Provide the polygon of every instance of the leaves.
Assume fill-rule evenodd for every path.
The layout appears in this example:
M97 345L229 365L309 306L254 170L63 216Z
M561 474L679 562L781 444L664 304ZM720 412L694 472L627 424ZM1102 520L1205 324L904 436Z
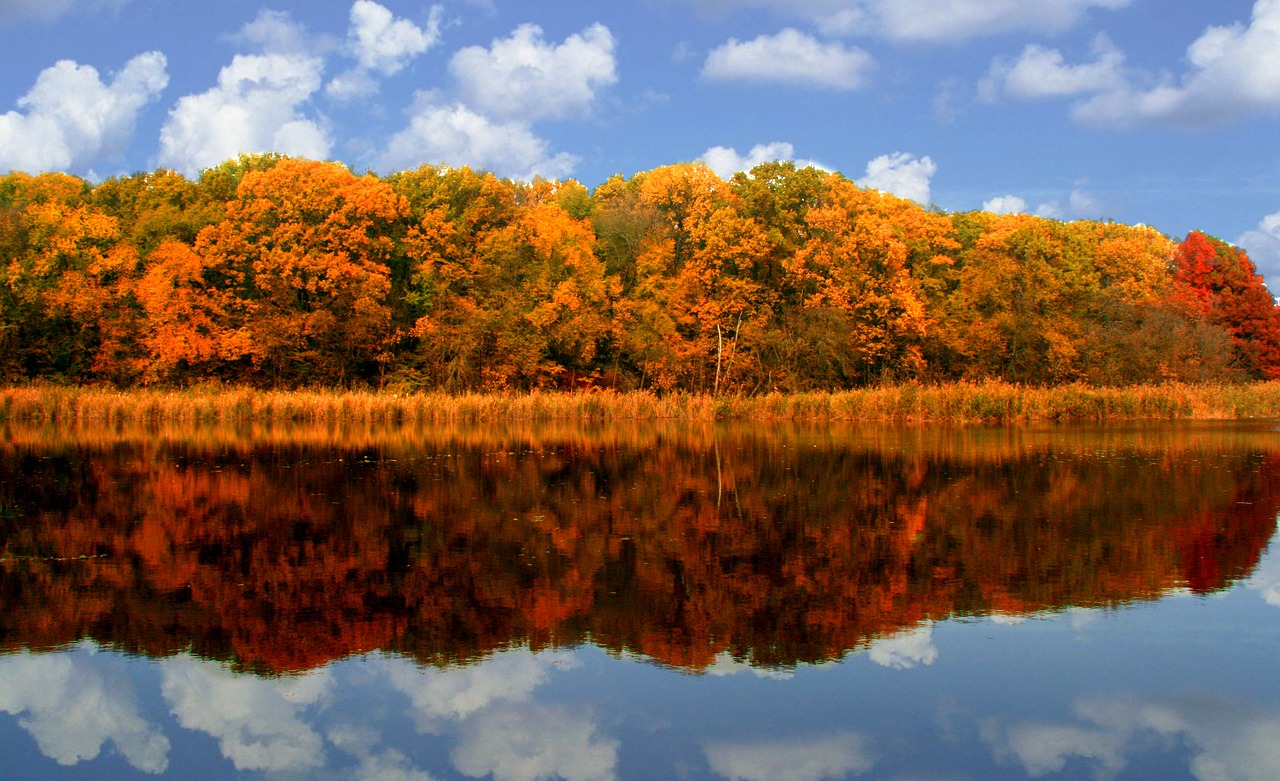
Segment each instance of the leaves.
M94 187L64 174L0 176L0 377L7 381L46 377L81 382L184 384L212 379L272 386L378 384L459 391L598 386L718 393L836 389L892 381L994 378L1030 383L1082 380L1098 383L1280 377L1280 312L1245 253L1205 234L1192 233L1179 245L1151 228L1085 221L1065 223L1026 215L941 214L892 195L860 188L840 175L769 162L725 182L702 164L678 164L607 181L591 192L575 181L513 182L464 167L427 166L386 177L358 176L340 164L249 154L207 170L194 182L167 170L110 179Z

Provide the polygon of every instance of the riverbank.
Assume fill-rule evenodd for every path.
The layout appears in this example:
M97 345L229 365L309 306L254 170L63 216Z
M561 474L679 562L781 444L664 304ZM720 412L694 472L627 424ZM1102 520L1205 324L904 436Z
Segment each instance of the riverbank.
M526 394L405 394L336 390L268 391L245 388L206 387L178 390L113 390L45 385L0 389L0 421L95 422L157 421L182 422L288 421L372 423L578 419L587 420L833 420L910 423L1014 423L1054 421L1201 420L1280 417L1280 382L1233 385L1194 385L1173 383L1105 389L1077 384L1040 388L997 382L932 385L909 384L826 393L720 396L634 392L537 392Z

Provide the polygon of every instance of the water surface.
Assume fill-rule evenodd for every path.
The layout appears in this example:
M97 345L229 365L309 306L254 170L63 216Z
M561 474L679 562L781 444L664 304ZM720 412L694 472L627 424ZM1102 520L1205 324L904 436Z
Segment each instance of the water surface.
M800 781L831 779L1127 778L1271 781L1280 777L1280 551L1271 551L1280 504L1280 432L1274 422L1093 428L929 429L552 424L381 430L279 426L231 428L5 429L0 449L0 777L84 778L649 779L659 778Z

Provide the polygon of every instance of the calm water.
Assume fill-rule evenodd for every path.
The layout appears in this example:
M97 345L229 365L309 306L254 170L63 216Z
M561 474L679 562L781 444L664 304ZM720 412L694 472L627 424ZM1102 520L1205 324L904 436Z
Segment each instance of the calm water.
M290 428L110 430L0 429L0 778L367 779L371 781L717 779L740 781L1043 779L1176 779L1270 781L1280 778L1280 543L1273 542L1280 505L1280 425L1253 424L933 431L916 429L515 426L421 431Z

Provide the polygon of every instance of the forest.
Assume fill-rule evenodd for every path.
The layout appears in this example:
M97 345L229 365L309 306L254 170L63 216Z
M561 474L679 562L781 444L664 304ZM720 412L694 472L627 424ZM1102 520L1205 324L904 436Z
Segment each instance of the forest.
M1280 309L1244 251L1198 231L1177 242L1151 227L976 212L946 213L857 185L839 174L769 162L725 181L701 164L678 164L608 180L591 191L577 182L513 182L464 167L428 166L387 176L357 175L343 165L267 154L243 156L204 171L195 182L167 169L108 179L96 185L62 173L0 177L0 383L50 382L125 388L224 384L262 388L336 387L441 392L606 389L726 395L849 389L891 383L997 380L1034 386L1076 382L1112 387L1172 380L1191 383L1280 379Z

